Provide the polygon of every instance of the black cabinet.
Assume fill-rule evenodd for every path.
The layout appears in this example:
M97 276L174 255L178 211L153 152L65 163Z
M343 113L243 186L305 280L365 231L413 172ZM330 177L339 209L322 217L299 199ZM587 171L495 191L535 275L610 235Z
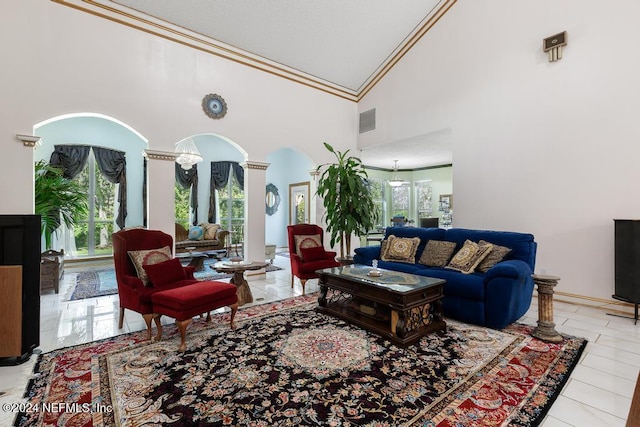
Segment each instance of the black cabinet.
M635 314L634 318L637 323L638 317L638 305L640 302L640 220L614 219L615 228L615 293L612 297L616 299L635 304Z

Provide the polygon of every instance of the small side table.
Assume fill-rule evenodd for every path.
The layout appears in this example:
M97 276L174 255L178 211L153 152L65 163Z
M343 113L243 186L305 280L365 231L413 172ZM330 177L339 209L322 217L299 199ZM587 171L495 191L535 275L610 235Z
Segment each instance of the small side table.
M560 279L558 276L532 274L535 285L537 285L538 297L538 325L533 331L531 335L544 341L553 342L562 342L563 338L555 329L553 310L553 300L554 288Z
M230 279L230 283L236 285L238 289L237 293L239 306L253 302L253 296L247 281L243 273L248 270L257 270L268 267L268 263L264 262L242 262L234 263L222 261L223 262L218 262L210 267L218 272L228 273L232 273L233 277Z

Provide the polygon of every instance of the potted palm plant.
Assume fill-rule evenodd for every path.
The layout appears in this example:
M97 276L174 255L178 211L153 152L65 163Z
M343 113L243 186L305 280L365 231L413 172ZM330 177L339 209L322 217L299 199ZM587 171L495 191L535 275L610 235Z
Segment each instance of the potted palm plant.
M65 178L61 168L52 166L41 160L35 163L34 189L35 193L35 213L41 215L41 231L45 238L45 245L47 250L51 249L53 233L64 223L68 227L72 227L76 224L76 220L79 216L87 213L87 197L85 189L76 181Z
M322 170L318 184L317 193L323 200L323 205L326 211L324 215L327 226L327 231L331 233L331 247L340 242L340 259L351 255L351 235L362 236L375 227L377 216L373 199L368 180L368 176L363 164L359 158L348 155L349 150L342 152L335 150L332 146L325 142L324 147L336 156L338 162L320 165L317 169L317 173Z

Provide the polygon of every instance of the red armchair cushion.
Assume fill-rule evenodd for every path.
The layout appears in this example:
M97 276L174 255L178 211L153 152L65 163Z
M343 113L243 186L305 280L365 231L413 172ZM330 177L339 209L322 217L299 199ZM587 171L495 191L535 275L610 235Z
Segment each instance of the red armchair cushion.
M303 262L309 262L321 260L326 259L326 253L324 247L320 246L316 247L309 247L307 248L303 247L300 249L302 256Z
M173 258L166 261L154 264L143 264L143 267L151 284L155 287L161 287L170 283L186 279L188 278L183 267L177 258Z

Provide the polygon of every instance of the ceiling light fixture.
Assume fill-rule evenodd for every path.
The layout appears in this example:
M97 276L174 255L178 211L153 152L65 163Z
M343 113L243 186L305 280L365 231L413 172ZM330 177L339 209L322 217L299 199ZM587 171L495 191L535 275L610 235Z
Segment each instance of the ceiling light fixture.
M203 158L196 146L192 138L187 138L175 144L175 151L178 155L176 162L181 165L182 168L186 170L190 170L196 163L201 162Z
M391 178L392 179L388 180L388 184L393 187L397 187L401 186L406 183L405 182L404 180L398 178L398 168L397 164L398 160L394 160L394 166Z

